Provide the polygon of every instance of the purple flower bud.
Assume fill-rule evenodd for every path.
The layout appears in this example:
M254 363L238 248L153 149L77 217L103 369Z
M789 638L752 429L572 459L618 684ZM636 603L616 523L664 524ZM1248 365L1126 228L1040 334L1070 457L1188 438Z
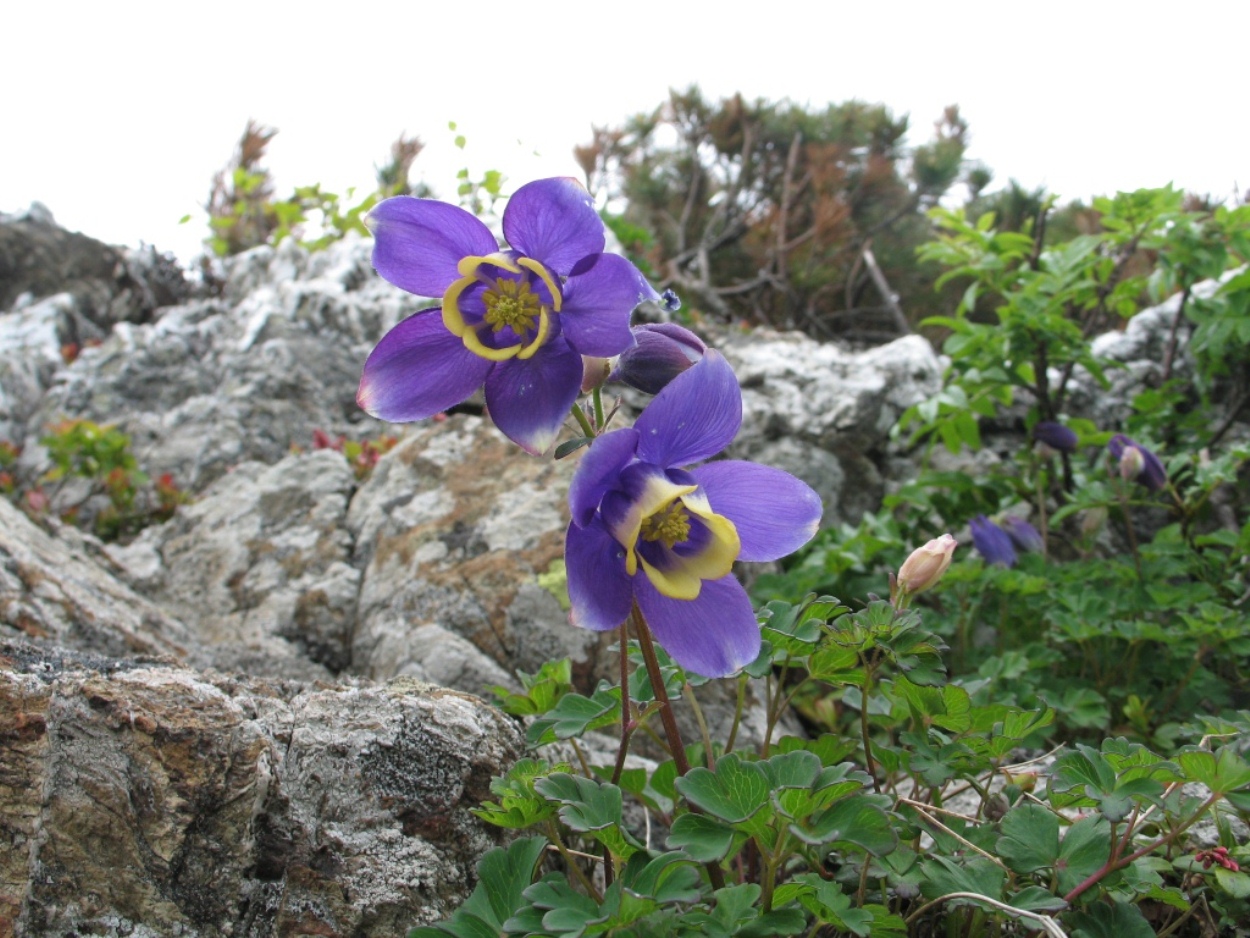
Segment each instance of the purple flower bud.
M1161 461L1152 451L1123 434L1115 434L1108 443L1108 451L1117 464L1120 474L1127 480L1135 480L1151 491L1157 491L1167 486L1167 473Z
M931 587L939 581L950 565L953 553L957 545L955 538L948 533L930 541L910 554L898 571L897 582L899 588L909 594L913 595Z
M1002 519L999 526L1005 531L1015 548L1021 552L1037 552L1043 549L1042 537L1035 527L1022 518L1008 515Z
M694 333L674 323L643 324L633 329L636 344L621 353L610 380L619 381L646 393L656 394L674 378L702 359L707 347Z
M1072 430L1058 423L1050 421L1040 421L1033 427L1032 434L1034 440L1044 444L1057 452L1072 453L1076 451L1078 444L1078 435Z
M983 515L979 515L970 522L974 546L988 563L1011 567L1015 565L1017 558L1011 539L1007 533Z

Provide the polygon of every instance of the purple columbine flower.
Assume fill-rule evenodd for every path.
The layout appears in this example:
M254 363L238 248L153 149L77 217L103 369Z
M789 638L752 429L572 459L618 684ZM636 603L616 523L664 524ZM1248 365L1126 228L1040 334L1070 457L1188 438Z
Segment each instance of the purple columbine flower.
M1115 434L1108 443L1108 451L1118 466L1124 462L1127 454L1129 461L1125 465L1132 467L1131 476L1150 491L1162 490L1167 484L1167 473L1160 459L1150 450L1123 434Z
M712 457L732 441L742 421L741 393L730 365L714 350L708 350L700 361L672 380L648 405L633 428L615 430L595 440L579 464L570 487L571 522L567 535L565 556L573 623L599 632L615 628L627 618L635 601L659 641L680 666L707 677L728 676L754 660L760 651L760 630L748 595L731 573L734 561L772 561L795 550L815 535L821 513L820 499L810 487L782 470L742 461L716 461L691 469L680 468Z
M1078 446L1079 438L1075 431L1061 424L1050 421L1040 421L1032 428L1032 437L1036 441L1044 444L1054 451L1066 453L1074 453Z
M1015 549L1021 552L1037 552L1043 550L1043 543L1041 535L1035 527L1024 519L1015 516L1007 515L999 522L999 526L1008 536Z
M634 329L635 345L621 353L609 380L619 381L646 393L657 394L675 377L689 368L703 357L707 347L694 333L675 323L642 324Z
M489 228L467 211L439 201L402 196L382 201L366 219L375 236L373 266L386 280L414 294L442 298L442 306L418 312L392 329L373 350L365 365L357 396L360 406L374 416L397 423L430 417L464 400L484 384L489 415L507 436L535 455L548 450L579 392L583 375L582 356L616 356L634 343L628 319L639 302L659 296L633 264L621 257L604 253L604 228L588 193L574 179L554 178L528 183L511 196L503 216L503 232L511 249L501 250Z
M974 545L987 563L1013 567L1017 560L1016 552L1011 539L1007 532L991 521L984 515L979 515L970 522L970 526Z

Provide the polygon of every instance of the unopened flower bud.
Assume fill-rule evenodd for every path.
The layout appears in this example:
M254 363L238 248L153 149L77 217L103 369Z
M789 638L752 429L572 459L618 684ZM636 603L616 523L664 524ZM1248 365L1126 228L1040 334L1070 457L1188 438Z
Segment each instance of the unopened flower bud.
M1119 476L1125 481L1134 481L1140 475L1144 468L1144 458L1141 450L1134 446L1127 446L1122 453L1118 465Z
M634 328L635 345L621 353L610 378L650 394L656 394L674 378L700 360L706 351L706 346L694 333L674 323L643 324Z
M1017 560L1015 549L1009 536L1006 532L983 515L978 515L970 524L974 545L987 563L1010 567L1014 566Z
M1079 526L1082 535L1086 537L1093 537L1104 525L1108 517L1108 510L1102 506L1097 506L1083 511Z
M1023 552L1040 552L1043 548L1043 543L1041 535L1033 525L1021 518L1009 515L1003 518L999 525L1006 533L1017 550Z
M1034 440L1045 445L1054 451L1068 453L1074 453L1078 445L1078 435L1072 430L1058 423L1051 421L1041 421L1033 426L1032 435Z
M581 387L582 393L588 393L596 388L601 387L608 379L611 369L610 359L587 356L583 356L583 377Z
M1157 491L1167 486L1167 475L1163 464L1153 452L1123 434L1116 434L1108 443L1108 450L1113 459L1117 462L1120 475L1127 481L1135 481L1152 491Z
M900 568L897 575L897 584L899 589L913 595L928 589L936 584L949 568L957 542L952 535L946 533L913 551Z

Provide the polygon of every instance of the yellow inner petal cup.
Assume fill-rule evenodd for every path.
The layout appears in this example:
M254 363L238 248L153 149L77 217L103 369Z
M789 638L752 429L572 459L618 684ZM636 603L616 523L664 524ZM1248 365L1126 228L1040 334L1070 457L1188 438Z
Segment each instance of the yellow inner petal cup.
M740 540L733 523L723 516L714 513L706 499L694 486L681 486L661 477L651 478L633 509L613 530L613 534L626 549L626 571L634 576L640 567L657 591L670 598L689 600L697 598L704 580L719 579L729 574L741 550ZM707 544L698 553L687 555L676 554L672 549L688 540L692 527L692 516L697 516L710 535ZM659 544L666 549L667 561L664 569L654 566L635 550L640 539L645 543Z
M462 259L457 266L461 277L450 285L443 297L442 316L445 327L462 340L466 348L478 356L494 361L502 361L512 358L529 359L549 338L552 313L558 313L563 301L557 282L542 265L529 258L512 259L500 253L486 256L473 256ZM480 270L484 263L517 274L527 269L541 278L553 298L551 307L543 305L541 297L533 291L529 281L490 276ZM481 324L469 325L460 308L460 299L465 290L478 283L486 285L481 297L487 310ZM521 336L530 335L529 339L510 346L492 347L481 342L480 334L488 330L498 333L506 327Z

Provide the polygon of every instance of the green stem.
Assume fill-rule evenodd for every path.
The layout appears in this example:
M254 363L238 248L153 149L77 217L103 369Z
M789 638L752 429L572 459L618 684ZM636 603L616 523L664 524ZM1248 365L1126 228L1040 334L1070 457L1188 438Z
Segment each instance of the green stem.
M583 886L589 896L599 903L603 902L602 896L571 854L560 836L558 828L554 821L548 820L547 825L547 835L560 854L568 868Z
M618 751L610 784L618 785L623 771L633 731L635 727L632 717L629 694L628 637L628 627L624 621L619 628L619 637L621 684L621 733ZM606 844L603 846L605 886L612 886L614 870L610 848Z
M861 691L861 733L864 749L867 770L873 781L874 788L878 794L881 790L880 782L877 777L876 766L872 753L868 710L869 706L869 698L873 674L873 669L865 661L865 676Z
M1034 465L1034 472L1037 501L1036 505L1039 521L1039 531L1042 542L1042 551L1043 559L1048 559L1048 539L1049 539L1047 506L1043 482L1043 472Z
M1119 487L1119 497L1125 521L1126 531L1134 561L1137 576L1140 582L1142 576L1141 561L1127 493L1125 486L1122 483Z
M733 751L745 706L745 696L748 677L744 672L738 678L736 702L733 720L725 749L727 753Z
M592 390L592 399L596 423L599 433L603 431L605 424L605 419L601 393L601 388L597 386Z
M645 618L635 601L632 607L630 617L638 637L640 647L649 675L669 744L669 748L674 760L678 775L685 776L691 770L683 742L665 686L663 676ZM723 874L718 863L710 862L705 865L713 888L718 890L726 885ZM692 803L689 808L695 813L702 813Z
M597 435L595 429L591 424L586 414L580 405L575 402L571 409L571 413L579 425L583 433L586 437L593 438Z
M685 697L689 700L697 723L699 727L705 751L705 760L708 768L714 771L715 763L714 752L710 735L704 715L695 697L693 688L688 681L684 684L683 692Z

